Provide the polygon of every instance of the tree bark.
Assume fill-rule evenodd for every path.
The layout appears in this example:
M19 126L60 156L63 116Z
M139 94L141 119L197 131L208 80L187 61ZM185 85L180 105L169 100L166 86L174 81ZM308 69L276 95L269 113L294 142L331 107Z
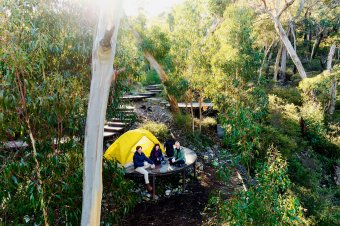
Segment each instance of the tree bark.
M296 66L301 78L303 79L308 77L301 62L297 54L288 38L286 33L282 26L281 21L280 23L279 18L274 16L273 18L274 24L276 30L279 35L282 42L286 48L292 60Z
M199 130L201 133L202 129L202 103L204 99L203 93L201 90L199 100Z
M194 135L195 129L194 117L193 102L193 96L194 96L192 93L191 102L191 110L192 124L192 132Z
M102 171L103 137L104 124L109 92L113 74L113 63L115 54L117 37L120 21L120 15L122 11L122 0L113 0L101 5L98 23L96 33L93 44L92 57L92 76L89 101L85 133L84 156L83 198L81 224L82 226L89 225L100 225L102 190Z
M283 46L282 42L281 42L279 47L276 59L274 71L274 75L273 80L276 82L278 79L279 68L280 60L282 53Z
M274 42L273 40L272 42L269 47L268 46L265 50L265 53L262 61L261 66L259 70L259 74L258 81L259 82L262 76L262 72L266 62L267 62L266 60L267 56L270 51L272 46L273 46Z
M310 62L313 58L314 59L315 56L321 42L324 36L324 32L322 32L324 31L320 32L316 39L316 40L313 46L310 58Z
M152 55L151 53L150 53L146 50L144 50L144 56L149 62L152 68L155 69L158 74L159 75L162 82L163 83L165 92L169 100L170 106L171 106L171 110L176 113L179 111L178 106L178 104L176 98L168 93L166 88L165 83L166 82L169 80L165 72L162 67Z
M281 59L280 70L279 76L279 80L285 81L286 75L286 70L287 54L287 49L283 46Z
M333 114L335 110L336 101L337 91L337 77L335 74L332 83L332 85L330 91L330 102L329 106L328 111L329 114ZM332 70L332 60L335 52L336 46L337 45L333 44L330 49L329 55L328 56L327 65L327 69L330 73Z
M327 71L328 69L331 73L332 69L332 62L336 47L336 46L337 45L333 44L330 49L328 56L327 63Z

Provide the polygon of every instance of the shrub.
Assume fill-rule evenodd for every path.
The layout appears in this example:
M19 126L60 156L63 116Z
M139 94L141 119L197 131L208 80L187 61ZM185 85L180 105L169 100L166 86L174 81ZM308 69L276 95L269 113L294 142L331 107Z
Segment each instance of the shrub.
M274 87L270 92L278 97L282 98L284 100L288 103L291 103L295 105L300 106L302 105L302 98L300 93L297 88L293 87L287 87L289 88L283 87Z
M143 123L138 127L144 129L145 129L149 131L153 134L159 139L164 141L165 140L169 137L169 131L168 127L164 124L163 123L159 123L152 121L147 121Z
M135 186L134 182L125 178L125 169L120 166L117 162L113 161L104 160L103 165L103 192L102 217L102 221L113 224L122 224L122 220L133 208L138 201L140 197L135 194L132 190Z
M201 123L202 129L207 129L215 127L217 124L217 122L215 118L209 117L204 117L206 118L202 118L202 122ZM195 126L198 127L199 125L199 119L197 118L194 119L195 123Z
M141 82L144 85L150 85L157 84L161 83L161 81L159 77L159 76L155 70L150 70L146 72L146 73L142 75Z
M174 117L174 119L176 126L180 128L186 132L188 132L192 131L192 119L190 115L179 112Z
M81 145L72 141L61 146L60 149L65 151L59 151L54 153L49 150L45 150L51 154L40 154L38 159L40 164L44 193L48 214L48 220L51 225L79 225L81 218L82 198L83 176L83 166L82 149ZM41 208L41 198L42 194L35 175L35 163L30 152L32 151L28 149L21 151L17 158L7 162L3 165L0 174L0 224L3 223L11 225L24 224L34 225L43 224L43 216ZM133 207L136 202L137 198L134 194L128 191L133 187L133 183L124 179L124 170L119 167L117 163L104 161L103 174L104 191L103 194L103 212L102 220L106 222L114 223L119 223L123 218ZM48 149L48 145L44 148Z
M220 216L220 224L233 225L301 225L308 224L302 213L302 208L299 203L298 199L294 196L290 190L291 183L287 175L287 163L282 158L280 154L276 149L271 147L268 151L268 161L258 166L258 172L256 176L257 181L257 185L248 189L247 191L241 191L232 198L225 201L221 201L215 198L212 203L217 206L218 216Z

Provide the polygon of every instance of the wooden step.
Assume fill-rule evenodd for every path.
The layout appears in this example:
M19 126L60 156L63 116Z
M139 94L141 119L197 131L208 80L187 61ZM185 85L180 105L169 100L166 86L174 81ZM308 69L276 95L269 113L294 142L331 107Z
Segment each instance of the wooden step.
M150 91L148 92L157 93L155 94L160 93L163 91L159 89L151 89L147 91Z
M155 84L153 85L149 85L144 88L160 88L164 85L160 84Z
M109 138L117 134L118 133L112 132L108 132L104 131L103 136L105 138Z
M132 120L129 118L113 118L108 121L113 122L124 122L128 123Z
M111 126L105 125L104 127L104 131L111 132L120 132L124 130L124 127L115 126Z
M141 96L150 97L154 96L157 94L153 92L146 92L144 93L138 93L137 95Z
M142 100L146 98L145 96L135 95L126 95L120 98L123 100L138 101Z
M109 121L105 124L109 126L114 126L123 127L129 124L127 122L115 121Z

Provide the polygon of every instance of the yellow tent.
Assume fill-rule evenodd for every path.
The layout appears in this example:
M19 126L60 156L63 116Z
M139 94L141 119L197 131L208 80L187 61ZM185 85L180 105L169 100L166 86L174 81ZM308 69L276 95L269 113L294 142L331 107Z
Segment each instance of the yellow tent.
M149 157L152 149L156 143L160 144L160 148L164 154L164 149L158 140L153 134L148 131L144 129L134 129L136 130L131 130L125 133L118 138L105 152L104 157L109 160L115 159L123 165L133 161L133 156L137 146L142 146L144 154Z

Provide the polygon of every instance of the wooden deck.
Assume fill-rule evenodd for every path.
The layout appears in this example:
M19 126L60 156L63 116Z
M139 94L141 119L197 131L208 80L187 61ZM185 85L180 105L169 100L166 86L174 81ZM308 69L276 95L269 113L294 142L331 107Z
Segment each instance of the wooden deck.
M182 147L185 153L186 163L186 164L180 167L172 165L169 164L168 159L169 158L165 157L165 163L160 165L156 165L155 169L150 169L152 168L147 169L152 180L153 194L152 193L154 200L156 196L155 191L155 186L156 177L169 175L178 173L182 173L182 179L183 183L182 185L183 189L181 190L185 191L185 172L189 167L193 167L194 171L194 175L195 174L196 166L197 154L193 151L190 149L183 147ZM132 177L142 177L143 175L135 171L134 167L132 162L125 164L125 167L127 176Z

